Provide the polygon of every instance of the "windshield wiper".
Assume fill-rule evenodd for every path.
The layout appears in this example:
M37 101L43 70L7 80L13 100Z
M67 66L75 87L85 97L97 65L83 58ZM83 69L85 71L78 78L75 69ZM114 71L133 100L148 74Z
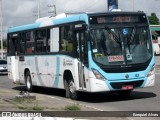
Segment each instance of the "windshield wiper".
M135 36L136 30L136 26L134 26L134 27L131 34L130 39L129 46L133 41Z
M120 39L108 26L105 26L105 28L110 35L111 33L114 37L116 42L120 44L121 44Z

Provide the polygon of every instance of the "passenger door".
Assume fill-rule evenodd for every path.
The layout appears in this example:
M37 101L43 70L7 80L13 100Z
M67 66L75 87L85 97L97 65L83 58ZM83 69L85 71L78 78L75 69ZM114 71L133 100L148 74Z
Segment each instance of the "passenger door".
M85 74L86 73L84 63L85 65L85 61L87 58L86 59L85 46L85 31L82 31L78 30L80 31L75 31L76 45L76 52L78 60L78 72L79 84L79 88L84 90L85 89L86 89Z

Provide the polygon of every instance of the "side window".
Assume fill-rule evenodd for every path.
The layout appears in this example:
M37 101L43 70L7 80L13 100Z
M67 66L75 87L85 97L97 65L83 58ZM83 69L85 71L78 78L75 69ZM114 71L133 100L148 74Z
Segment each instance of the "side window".
M23 54L25 53L25 33L21 33L20 36L20 53Z
M33 33L31 30L30 32L26 32L25 34L26 46L25 53L30 54L34 53L34 44L35 42L33 37ZM23 39L22 38L22 40L23 40Z
M7 61L2 60L1 59L0 64L7 64Z
M47 34L46 29L42 29L44 30L37 30L35 33L36 47L36 51L37 53L41 53L46 52L47 48L47 43L48 45L47 38Z
M19 36L16 32L15 34L12 34L8 35L8 48L7 52L8 50L8 55L13 56L16 54L14 53L18 53L18 42Z
M72 52L73 48L73 26L71 25L67 25L62 27L61 26L60 33L60 50L63 52Z
M7 38L8 44L7 42L8 48L7 46L8 50L7 48L7 54L9 55L13 55L12 51L13 53L12 46L13 48L13 43L11 37L11 35L8 35L8 40Z
M47 29L47 43L46 41L47 45L47 52L50 52L50 42L51 44L50 37L50 29Z

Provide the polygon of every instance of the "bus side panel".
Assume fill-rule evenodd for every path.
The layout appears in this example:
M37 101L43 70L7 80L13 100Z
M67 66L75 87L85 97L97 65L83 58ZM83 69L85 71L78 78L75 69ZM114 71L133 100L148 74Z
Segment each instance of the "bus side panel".
M24 81L25 77L24 74L25 66L25 62L23 61L19 61L19 71L20 83L25 84L25 79Z
M37 74L35 68L35 57L31 56L33 57L29 56L25 56L22 61L21 59L19 62L19 71L20 83L25 84L25 72L28 71L29 71L32 79L32 83L33 85L37 85L36 78L37 80Z
M48 67L48 61L46 56L39 56L35 57L35 69L36 73L38 76L38 81L36 81L37 85L39 86L43 86L48 87L49 84L48 79L48 75L47 71Z
M47 58L48 70L47 68L48 76L48 83L49 81L48 87L60 88L59 85L60 77L59 79L60 75L60 60L59 56L53 56L55 55L51 56L48 56Z
M19 74L18 70L18 66L17 68L18 64L18 59L19 61L18 57L13 56L9 56L7 57L8 71L8 75L9 79L12 79L14 83L19 82L19 75L18 72Z
M75 68L74 59L68 56L62 55L61 56L59 59L61 61L59 62L60 66L59 64L60 68L59 72L60 70L60 74L59 79L60 77L59 83L59 87L64 89L64 81L63 76L64 78L64 72L66 71L70 71L72 75L73 79L75 83L75 86L77 84L75 74L75 70L76 72Z
M12 65L11 58L11 56L8 56L7 59L7 63L8 67L7 65L8 71L8 78L13 80Z

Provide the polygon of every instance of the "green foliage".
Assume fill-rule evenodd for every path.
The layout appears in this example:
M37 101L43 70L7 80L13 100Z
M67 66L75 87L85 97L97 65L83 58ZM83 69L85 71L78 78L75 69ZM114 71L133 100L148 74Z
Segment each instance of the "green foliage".
M69 105L65 107L64 110L71 111L80 111L81 109L79 105Z
M31 110L40 111L44 110L44 107L39 106L38 102L39 101L28 98L14 98L13 100L16 105L17 105L19 109L26 110Z
M33 101L33 99L25 98L17 98L19 97L15 98L14 97L13 101L19 104L30 103L34 102Z
M155 13L151 13L151 16L148 16L149 22L151 25L159 25L159 23L160 25L159 20Z
M36 103L33 107L32 109L35 110L40 111L44 109L44 108L38 105L38 101L36 101Z

